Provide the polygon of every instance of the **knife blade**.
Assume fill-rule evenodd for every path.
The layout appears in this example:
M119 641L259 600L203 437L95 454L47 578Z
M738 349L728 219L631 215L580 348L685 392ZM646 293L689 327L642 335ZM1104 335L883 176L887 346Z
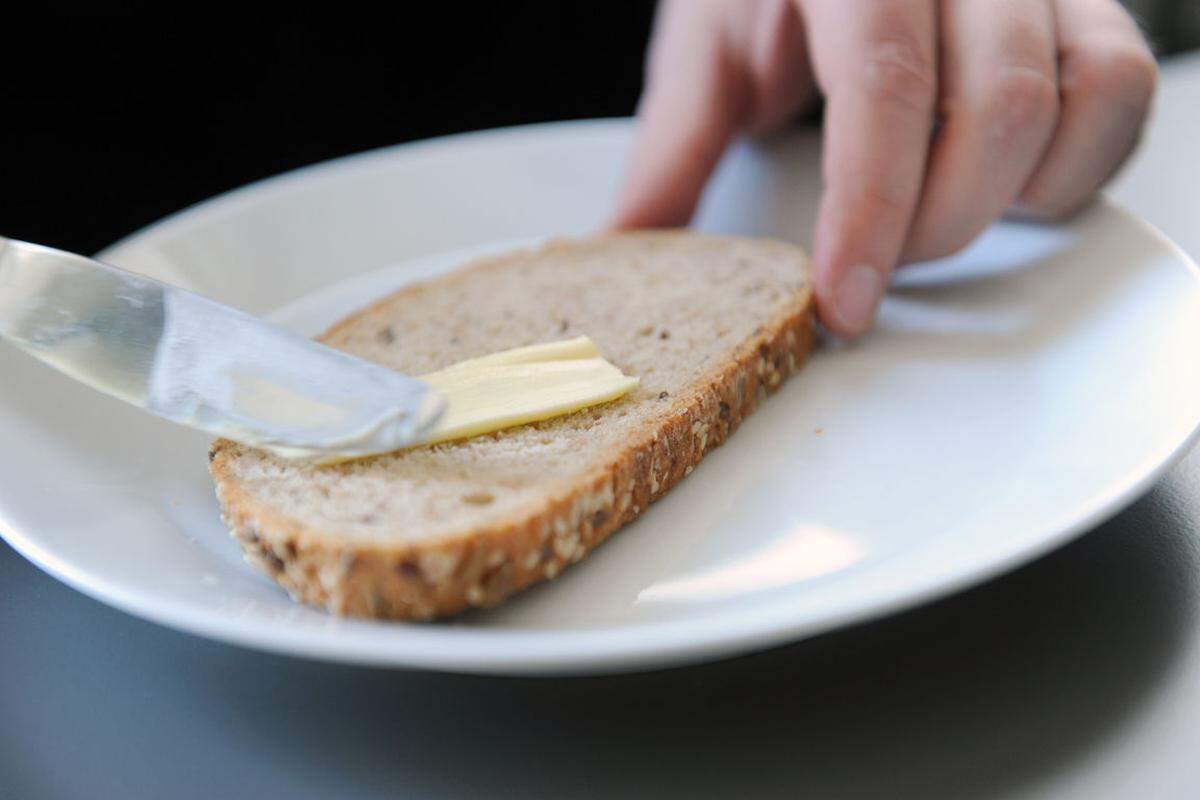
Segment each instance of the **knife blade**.
M391 451L417 443L438 419L445 403L427 384L288 332L197 294L66 251L0 237L0 338L89 386L171 421L290 456L355 457Z

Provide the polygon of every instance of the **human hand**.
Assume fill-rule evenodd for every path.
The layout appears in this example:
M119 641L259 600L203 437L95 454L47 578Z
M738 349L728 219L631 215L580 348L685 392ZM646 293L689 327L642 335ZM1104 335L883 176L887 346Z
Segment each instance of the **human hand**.
M1158 79L1154 58L1134 22L1114 0L663 0L648 59L648 84L639 107L639 126L628 175L613 224L619 228L686 225L714 168L735 134L777 129L821 95L825 98L822 197L815 234L813 261L818 311L823 324L835 334L854 336L869 328L892 269L899 263L942 257L962 248L1005 212L1041 219L1064 217L1087 202L1133 150Z

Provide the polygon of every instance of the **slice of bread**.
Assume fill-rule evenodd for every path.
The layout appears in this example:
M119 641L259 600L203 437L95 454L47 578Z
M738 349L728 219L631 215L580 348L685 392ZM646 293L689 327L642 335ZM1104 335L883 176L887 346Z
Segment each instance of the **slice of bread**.
M523 345L587 334L611 362L641 383L625 398L551 420L467 439L327 467L288 461L224 439L214 443L209 457L223 518L251 562L297 598L339 614L424 620L498 602L532 583L556 577L688 474L707 451L722 443L756 405L802 364L813 342L813 303L804 253L782 242L655 231L554 242L540 248L486 260L425 283L411 285L341 322L321 337L324 343L409 374L423 374L465 359Z

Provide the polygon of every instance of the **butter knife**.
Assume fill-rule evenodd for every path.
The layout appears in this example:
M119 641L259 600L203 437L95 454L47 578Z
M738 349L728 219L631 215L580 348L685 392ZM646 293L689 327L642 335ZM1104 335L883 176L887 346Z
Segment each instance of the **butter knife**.
M252 316L199 295L65 251L0 237L0 338L83 383L171 421L290 456L357 457L390 451L420 442L439 417L445 403L430 387L419 381L282 330Z

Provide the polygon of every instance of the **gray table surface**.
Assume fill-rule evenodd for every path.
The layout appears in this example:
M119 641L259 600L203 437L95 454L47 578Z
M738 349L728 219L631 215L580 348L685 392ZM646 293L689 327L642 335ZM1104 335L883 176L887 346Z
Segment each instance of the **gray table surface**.
M1198 449L1131 508L1071 545L1005 577L917 610L760 654L686 669L611 678L499 679L333 666L244 650L163 629L103 606L50 579L0 544L0 798L417 797L955 797L1200 797L1200 763L1193 754L1200 727L1200 462ZM1193 254L1200 254L1200 56L1168 64L1164 92L1145 148L1114 187L1114 195L1164 229Z

